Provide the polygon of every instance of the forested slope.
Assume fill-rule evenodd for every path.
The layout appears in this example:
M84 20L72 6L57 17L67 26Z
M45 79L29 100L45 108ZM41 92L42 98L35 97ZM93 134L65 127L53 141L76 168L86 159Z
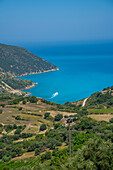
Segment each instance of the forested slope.
M48 62L25 49L20 47L8 45L2 44L0 42L0 71L2 72L9 73L14 76L21 76L25 74L28 75L26 74L38 73L51 70L57 70L57 67L54 65Z

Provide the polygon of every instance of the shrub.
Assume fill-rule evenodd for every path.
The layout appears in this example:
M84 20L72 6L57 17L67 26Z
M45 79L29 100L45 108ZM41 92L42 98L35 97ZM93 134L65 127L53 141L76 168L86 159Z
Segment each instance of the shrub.
M40 131L43 131L47 129L46 124L42 124L40 127Z
M55 117L55 121L60 121L63 117L63 115L61 114L57 114Z
M60 123L58 123L54 125L54 129L58 129L56 128L60 127Z
M23 104L26 104L26 101L24 99Z
M54 117L52 117L51 114L48 118L47 116L47 120L54 121Z
M22 133L21 136L21 138L25 138L32 137L34 135L31 133Z
M43 134L39 134L37 135L36 135L35 139L38 140L42 139L43 138Z
M11 125L5 125L4 127L7 132L10 132L8 131L13 130L13 126Z
M111 86L111 90L113 90L113 86Z
M1 108L0 110L0 114L2 114L3 110Z
M17 129L17 125L15 123L13 126L13 129Z
M108 121L111 123L113 123L113 118L112 118Z
M13 103L14 104L18 104L20 102L18 100L14 100Z
M18 110L21 111L22 109L22 107L19 107Z
M6 107L5 106L5 104L1 104L2 108Z
M15 132L15 134L20 134L21 130L19 129L18 128Z
M12 156L6 157L8 156L5 156L1 159L5 162L6 162L10 161L11 157Z
M29 98L30 103L37 103L38 99L34 96L33 96Z
M50 112L46 112L44 115L44 119L48 118L50 114Z
M1 141L0 144L0 149L3 149L5 146Z
M40 154L40 150L41 149L37 148L35 150L35 156Z
M14 118L17 120L21 120L20 116L18 115Z
M47 160L51 159L51 152L47 151L46 153L41 155L41 161Z
M1 125L0 123L0 127L3 127L2 123Z
M66 116L65 114L64 118L68 118L67 114Z
M51 152L47 151L45 154L45 159L47 160L51 159Z

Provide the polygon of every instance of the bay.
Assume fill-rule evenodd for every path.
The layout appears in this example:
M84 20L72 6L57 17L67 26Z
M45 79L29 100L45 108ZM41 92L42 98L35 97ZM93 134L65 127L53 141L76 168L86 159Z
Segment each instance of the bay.
M31 80L35 83L39 82L38 83L38 85L37 85L31 89L25 91L32 93L31 94L38 97L41 97L47 100L57 103L63 104L68 101L71 102L79 100L85 98L89 96L93 93L99 91L100 91L105 87L112 86L113 84L113 57L112 53L108 53L106 52L105 54L98 52L98 55L97 53L89 54L88 51L88 46L84 53L82 54L65 52L65 48L60 46L59 52L57 47L54 46L54 50L47 46L42 47L41 49L38 45L33 48L33 44L32 46L28 46L27 50L28 49L37 55L56 65L59 69L59 71L50 72L39 74L30 75L22 77L20 78L24 79ZM69 51L70 49L71 45L70 47L69 45ZM81 50L80 48L79 51ZM64 54L63 52L64 49Z

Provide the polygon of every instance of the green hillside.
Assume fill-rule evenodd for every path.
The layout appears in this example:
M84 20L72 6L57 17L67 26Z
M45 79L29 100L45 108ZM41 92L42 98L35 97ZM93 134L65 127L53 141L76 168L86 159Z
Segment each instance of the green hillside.
M50 102L40 98L36 98L35 96L30 97L14 96L1 97L0 100L0 170L8 169L10 170L17 169L21 170L25 169L32 170L38 169L43 170L47 169L48 170L67 170L71 169L75 170L90 169L100 170L113 169L113 106L107 107L112 100L112 88L108 88L110 89L105 89L100 93L93 94L86 102L86 106L82 107L82 102L85 100L78 101L79 105L75 103L70 103L68 102L63 105L58 104ZM68 119L70 119L71 145L71 159L69 156L69 142ZM96 103L92 103L93 100ZM99 104L101 100L101 106ZM100 109L102 107L104 109Z
M54 65L48 62L25 49L20 47L8 45L2 44L0 44L0 71L3 72L12 74L14 76L20 76L25 74L29 74L42 72L50 70L57 70L57 67Z
M28 86L30 86L34 83L31 82L33 81L20 79L12 78L10 75L6 74L0 73L0 84L4 85L3 82L7 84L9 86L14 89L20 89L18 90L24 89Z
M113 108L113 85L112 87L104 88L103 91L99 92L97 92L91 95L86 102L86 103L85 107L86 106L89 108L99 108L103 109L108 108Z
M23 95L21 94L25 95L25 93L21 91L19 90L21 90L35 86L34 85L34 84L33 82L29 80L25 80L13 78L8 74L6 73L0 73L0 97L3 96L7 96L5 95L10 96L12 92L12 94L16 94Z

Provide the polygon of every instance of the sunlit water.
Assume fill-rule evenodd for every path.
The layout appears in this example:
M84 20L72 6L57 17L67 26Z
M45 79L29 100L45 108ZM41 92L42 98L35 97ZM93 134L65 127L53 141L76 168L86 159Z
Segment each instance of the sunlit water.
M82 55L72 55L74 54L68 55L65 54L61 55L46 55L46 57L44 53L42 56L40 50L40 57L41 57L56 65L59 69L59 71L49 72L41 74L32 75L21 77L22 79L26 79L31 80L36 83L38 82L38 85L37 85L31 89L27 90L26 91L31 93L32 95L43 98L50 101L62 104L68 101L71 102L85 98L89 96L93 93L101 90L105 87L112 86L113 84L113 55L111 54L96 55L98 54L92 55ZM31 52L33 52L38 55L38 51L35 50Z

